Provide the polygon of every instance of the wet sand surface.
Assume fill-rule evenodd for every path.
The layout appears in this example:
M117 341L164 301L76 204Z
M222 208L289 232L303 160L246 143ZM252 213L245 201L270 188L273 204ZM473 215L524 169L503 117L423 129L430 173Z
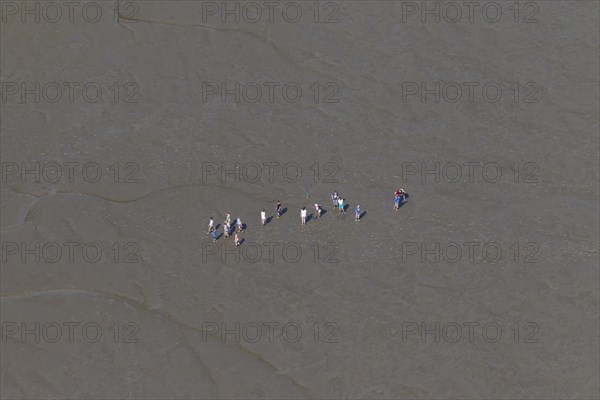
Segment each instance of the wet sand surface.
M97 23L86 22L77 11L73 22L21 21L20 14L6 16L1 25L1 79L3 86L1 133L2 182L1 351L0 395L5 399L62 398L212 399L217 398L437 399L598 398L599 394L599 3L595 1L536 2L535 23L522 23L535 9L521 7L517 22L508 2L499 2L503 18L492 24L477 9L470 23L466 11L458 23L422 21L400 2L321 2L316 24L313 3L297 2L303 13L299 23L286 22L278 7L273 20L221 22L221 13L198 2L123 2L116 23L108 2L98 3L104 11ZM247 224L237 261L232 238L213 242L206 232L209 216L221 226L227 212ZM24 81L30 89L38 82L80 82L72 103L65 92L54 104L48 91L36 103L33 95L9 94ZM407 94L421 84L479 82L471 102L464 96L454 103L452 87L436 103L435 95ZM254 103L255 88L224 98L212 92L221 83L261 83L262 97ZM79 162L70 181L66 171L54 184L49 163ZM81 88L91 81L103 88L101 101L84 100ZM350 204L346 216L333 209L329 196L336 189ZM300 207L312 212L316 201L328 212L300 226ZM303 95L294 103L280 91L288 82L299 82ZM260 209L272 217L277 199L288 212L260 227ZM402 208L393 211L393 192L403 186L411 196ZM502 97L493 103L493 86L484 99L481 88L489 82L503 85ZM40 180L21 174L22 162L28 169L40 165ZM221 162L231 171L238 162L243 173L220 176ZM503 169L496 181L494 168L483 176L481 165L491 163ZM464 162L480 163L471 182ZM82 174L85 163L99 164L102 175L96 183L94 165ZM438 162L441 176L421 175L422 168L433 169ZM270 102L264 82L279 83ZM366 213L358 223L353 220L357 202ZM264 163L279 163L271 177ZM471 260L465 243L477 243ZM70 260L65 243L77 243ZM462 176L455 178L454 162L462 167ZM271 260L266 243L275 243ZM263 174L254 182L256 164ZM103 257L94 262L98 245Z

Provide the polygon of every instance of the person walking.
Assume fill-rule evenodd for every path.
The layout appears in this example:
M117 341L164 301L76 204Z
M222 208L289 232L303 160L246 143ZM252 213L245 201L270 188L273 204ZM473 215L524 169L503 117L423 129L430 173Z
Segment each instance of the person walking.
M217 242L217 236L218 238L217 229L214 229L212 232L212 234L213 242Z
M408 193L402 188L400 189L399 190L401 198L401 203L405 202L405 201L408 197Z
M266 221L266 211L263 209L261 212L261 222L263 226L265 225Z
M357 223L360 219L360 206L358 203L355 209L355 220Z
M237 232L236 231L234 238L234 243L236 247L239 247L240 243L240 240Z
M320 218L321 217L321 213L322 209L321 206L317 203L314 204L314 205L316 213L316 218Z
M224 238L229 238L230 234L231 225L227 222L225 222L224 227Z
M339 196L338 202L339 214L344 213L345 215L344 204L344 199L340 197Z
M306 208L304 206L301 210L301 224L304 225L306 224L307 212Z
M279 219L281 215L281 211L282 207L281 203L278 199L276 206L276 218Z
M238 217L236 222L237 228L237 232L243 232L243 225L241 220L240 217Z
M335 191L334 191L331 196L332 202L333 202L333 206L336 207L338 206L338 193Z
M214 228L214 221L212 217L211 217L209 221L208 229L207 234L211 234L213 232Z

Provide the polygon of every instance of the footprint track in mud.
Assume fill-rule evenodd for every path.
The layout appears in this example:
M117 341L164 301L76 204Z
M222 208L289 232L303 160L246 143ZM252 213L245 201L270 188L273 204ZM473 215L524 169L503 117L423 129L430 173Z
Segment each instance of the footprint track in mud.
M166 193L172 191L181 189L207 187L213 187L228 191L234 191L239 194L240 192L249 197L256 197L252 193L238 189L224 187L217 184L209 184L196 183L192 184L187 184L163 188L148 192L143 195L130 199L122 200L109 197L90 192L79 192L54 190L46 192L42 194L35 194L22 189L10 188L16 193L34 197L31 202L22 206L19 211L19 217L20 223L16 225L6 227L0 230L0 233L8 232L23 227L26 223L30 212L38 202L51 197L58 196L82 196L96 198L107 202L124 204L133 203L150 197L160 193Z
M145 304L141 301L116 293L102 291L73 289L55 289L43 291L10 295L4 295L0 296L0 301L5 302L17 302L20 300L48 296L84 296L117 301L130 307L136 311L141 311L150 313L169 323L176 328L176 330L182 334L184 329L197 333L202 334L206 333L203 329L190 325L178 320L168 312ZM219 343L224 346L230 346L238 349L258 362L265 366L275 374L282 377L306 394L310 393L309 389L301 385L293 378L283 373L275 366L258 353L250 350L236 342L221 342L211 337L217 344ZM199 356L184 334L183 339L188 341L189 346L199 358ZM206 370L206 366L202 363L202 369ZM215 380L211 376L210 380Z

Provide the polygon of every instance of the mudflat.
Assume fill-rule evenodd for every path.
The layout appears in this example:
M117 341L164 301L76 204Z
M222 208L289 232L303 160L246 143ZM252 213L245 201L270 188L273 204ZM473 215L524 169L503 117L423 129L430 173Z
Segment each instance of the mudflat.
M139 1L135 2L85 2L71 6L58 2L2 2L0 33L2 100L1 137L1 318L0 396L7 399L56 398L214 399L218 398L319 399L470 399L599 398L599 377L599 3L595 1L482 2L476 3L359 1L254 3L234 2ZM222 234L226 213L244 222L239 248ZM403 187L411 196L394 211L394 192ZM345 214L335 208L330 196L336 190L345 201ZM218 233L216 243L207 230L212 216ZM307 224L301 225L301 207L307 207ZM276 219L275 203L282 202L283 215ZM317 219L314 204L321 204L325 212ZM361 219L355 222L355 207L360 203Z

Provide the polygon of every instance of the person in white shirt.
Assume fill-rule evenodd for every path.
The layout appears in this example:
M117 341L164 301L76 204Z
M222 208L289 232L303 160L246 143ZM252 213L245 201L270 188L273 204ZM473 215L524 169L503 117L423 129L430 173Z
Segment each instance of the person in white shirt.
M224 227L224 238L229 238L230 234L231 227L229 223L227 222L225 222Z
M263 209L261 212L261 221L263 226L265 225L266 221L266 211Z
M302 225L305 225L306 223L307 211L305 207L304 206L301 210L301 217Z
M208 230L207 234L209 234L213 232L214 228L214 221L212 217L211 216L209 223Z

